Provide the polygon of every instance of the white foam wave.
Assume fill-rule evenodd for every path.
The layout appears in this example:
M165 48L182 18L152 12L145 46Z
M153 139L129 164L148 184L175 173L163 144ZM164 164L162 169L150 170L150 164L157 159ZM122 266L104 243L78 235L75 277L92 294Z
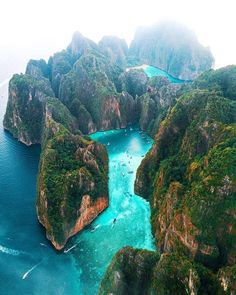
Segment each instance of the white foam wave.
M26 279L30 272L32 272L36 267L42 263L42 261L38 263L28 270L22 277L23 280Z
M13 249L5 247L1 245L0 246L0 252L8 254L15 256L17 256L21 254L22 252L23 254L23 252Z

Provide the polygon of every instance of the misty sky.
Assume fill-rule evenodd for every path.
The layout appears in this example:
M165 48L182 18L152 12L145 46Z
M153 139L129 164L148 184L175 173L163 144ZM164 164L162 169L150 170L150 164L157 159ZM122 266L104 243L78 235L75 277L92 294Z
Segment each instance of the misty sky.
M116 35L130 42L137 27L143 25L149 25L164 19L179 21L194 30L202 44L210 47L216 60L215 66L220 67L229 64L236 64L236 42L235 38L236 22L236 0L193 0L161 0L82 0L1 0L0 5L0 77L6 77L3 72L12 72L11 67L15 71L23 71L26 61L31 58L47 58L53 53L66 47L70 41L74 31L78 31L97 42L104 35Z

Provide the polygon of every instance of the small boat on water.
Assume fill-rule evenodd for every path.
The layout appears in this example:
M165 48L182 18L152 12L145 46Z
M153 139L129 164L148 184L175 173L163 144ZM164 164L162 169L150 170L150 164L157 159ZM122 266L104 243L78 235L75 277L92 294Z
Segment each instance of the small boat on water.
M96 229L100 227L100 225L97 225L91 229L90 232L94 232Z
M68 249L64 250L64 253L68 253L69 252L77 246L77 243Z

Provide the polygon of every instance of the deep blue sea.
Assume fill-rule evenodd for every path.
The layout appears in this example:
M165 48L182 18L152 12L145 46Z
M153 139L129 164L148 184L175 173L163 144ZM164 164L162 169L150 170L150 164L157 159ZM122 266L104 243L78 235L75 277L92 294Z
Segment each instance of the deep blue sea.
M150 208L147 202L134 194L133 188L136 170L144 156L152 145L152 139L138 129L131 128L120 130L97 133L91 136L107 146L109 157L109 181L110 207L96 219L91 228L86 229L71 240L66 247L67 253L57 254L45 237L45 232L38 222L35 207L36 185L40 146L27 147L20 143L9 134L3 130L2 123L7 101L7 83L0 83L0 295L26 294L33 295L78 295L82 294L93 295L97 293L99 284L106 268L115 252L124 246L129 245L140 248L154 249L149 219L150 215ZM113 226L113 218L117 219Z

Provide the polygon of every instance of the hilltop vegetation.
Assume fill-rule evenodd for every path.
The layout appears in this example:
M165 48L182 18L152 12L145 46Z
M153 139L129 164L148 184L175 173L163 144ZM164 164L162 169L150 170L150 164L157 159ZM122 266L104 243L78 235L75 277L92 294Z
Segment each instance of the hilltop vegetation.
M154 265L150 262L145 267L149 270L142 273L145 257L132 260L133 255L142 255L142 250L123 249L114 258L102 282L100 294L111 291L115 294L229 294L235 293L236 229L235 209L236 203L236 106L235 102L236 94L235 82L236 76L236 66L230 66L216 71L212 70L203 74L191 84L181 90L182 94L166 117L161 123L152 148L141 163L137 173L135 187L136 193L149 200L151 207L151 218L152 230L161 256L155 259ZM132 290L119 293L114 290L119 284L125 285L132 281ZM147 274L150 273L146 286L138 285ZM156 253L150 253L147 261L153 261L150 257L158 257ZM128 273L130 269L135 269L132 274ZM136 272L141 276L135 276Z
M127 65L145 62L159 66L176 77L188 79L196 76L212 66L213 59L208 50L201 47L194 36L181 27L170 32L167 25L164 38L160 28L139 32L129 50L124 40L113 37L104 37L98 45L76 32L67 49L53 55L48 62L29 60L25 74L14 75L9 84L9 98L3 126L22 142L28 145L39 143L42 149L39 169L37 193L37 209L39 221L46 227L47 236L58 250L63 248L68 238L80 231L108 206L108 159L105 147L91 140L88 134L101 130L124 128L132 124L137 124L155 138L155 143L142 162L136 175L135 192L150 202L152 231L159 251L154 252L129 248L124 248L114 257L101 285L100 294L225 294L235 293L236 225L235 216L236 176L236 67L232 66L217 70L206 71L190 84L174 85L165 77L148 78L144 71L139 69L126 71ZM156 35L151 44L146 48L144 35L149 36ZM167 48L169 43L173 47L171 53Z

